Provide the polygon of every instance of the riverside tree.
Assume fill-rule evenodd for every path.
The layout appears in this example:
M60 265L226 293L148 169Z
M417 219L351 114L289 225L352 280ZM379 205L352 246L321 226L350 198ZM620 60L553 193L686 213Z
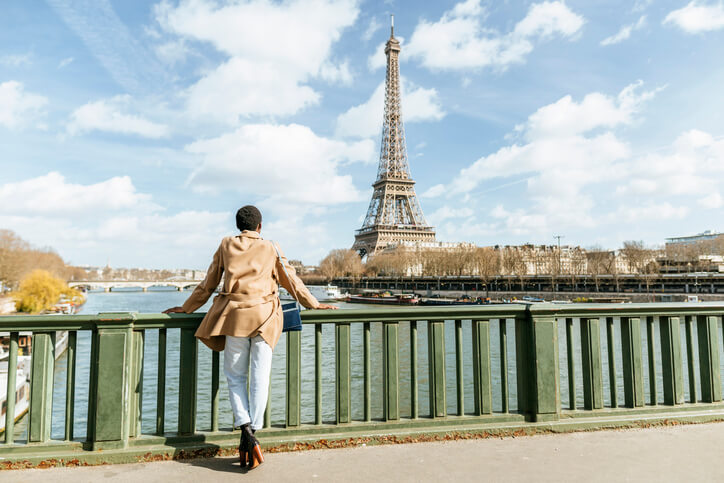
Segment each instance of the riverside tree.
M67 278L68 268L61 257L51 249L38 249L33 247L11 230L0 229L0 282L12 289L17 287L20 282L27 274L36 269L41 269L61 278Z
M490 247L476 247L473 252L473 262L478 276L484 285L486 293L486 297L488 296L489 284L491 279L500 273L501 261L498 251Z
M67 284L61 279L44 270L34 270L21 281L18 290L12 294L16 304L16 310L19 312L34 313L39 313L50 309L63 298L73 302L79 302L82 296L77 290L69 288Z
M349 249L334 249L319 263L319 271L329 280L341 277L359 277L363 271L363 266L360 258L356 251Z

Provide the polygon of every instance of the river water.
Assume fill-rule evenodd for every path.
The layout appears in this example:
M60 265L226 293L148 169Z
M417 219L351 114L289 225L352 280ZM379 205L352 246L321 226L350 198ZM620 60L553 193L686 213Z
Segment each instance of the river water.
M169 307L182 304L190 293L161 289L145 291L90 292L81 313L120 312L158 313ZM143 381L142 433L155 433L158 330L147 330L145 335ZM74 431L75 438L84 438L86 429L90 350L90 332L78 331ZM176 431L177 425L179 346L179 329L169 329L167 337L165 431ZM335 337L333 324L325 324L323 328L322 366L323 406L323 421L330 422L335 420ZM302 373L301 414L303 422L314 422L314 329L306 326L302 333ZM352 418L363 419L363 324L351 324L351 380ZM284 333L274 351L271 384L271 424L283 424L285 417L286 339ZM197 429L210 430L211 350L199 343L199 358L197 400ZM382 418L382 324L371 324L371 354L372 418ZM410 340L409 323L401 322L399 329L400 409L402 418L410 415ZM66 353L56 361L53 403L52 439L62 439L64 435L66 370ZM419 415L425 415L429 413L427 346L427 328L424 322L418 324L417 336L418 358L418 389ZM455 338L454 323L449 321L445 330L447 401L449 415L456 412ZM499 334L498 323L491 323L490 327L493 409L497 412L502 410ZM464 388L466 413L473 411L471 321L463 321ZM509 401L511 411L516 409L515 334L513 322L507 320ZM565 344L565 324L559 322L561 398L564 407L568 406L568 389ZM223 368L223 352L221 358L219 418L220 427L231 427L232 420ZM605 323L601 332L605 404L610 404L608 393L608 364L606 358ZM621 352L617 349L616 366L619 403L623 401ZM579 408L583 400L580 368L576 375L576 391ZM382 306L335 303L342 308L386 309ZM26 417L16 427L17 439L26 439ZM645 388L648 384L645 339L644 339ZM581 341L577 326L574 331L574 341ZM577 368L581 367L579 348L576 352ZM616 320L616 344L620 344L618 337L619 328ZM206 311L208 304L198 310Z

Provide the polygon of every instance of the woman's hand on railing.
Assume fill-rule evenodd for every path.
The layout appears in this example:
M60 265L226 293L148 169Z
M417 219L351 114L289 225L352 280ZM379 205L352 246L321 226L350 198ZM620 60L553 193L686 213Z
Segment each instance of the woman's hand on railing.
M177 306L165 310L161 313L167 314L174 313L185 313L185 312L181 306Z
M335 310L339 307L329 304L320 303L317 309L321 310L326 309L331 310Z

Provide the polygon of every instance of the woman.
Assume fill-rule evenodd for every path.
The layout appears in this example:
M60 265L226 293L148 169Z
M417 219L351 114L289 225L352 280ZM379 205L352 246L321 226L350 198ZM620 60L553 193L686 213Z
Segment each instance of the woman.
M272 242L261 239L262 216L258 209L249 205L239 209L236 215L236 224L241 232L238 236L224 238L215 254L204 281L200 283L182 306L168 309L163 313L191 313L206 303L223 278L223 287L194 335L214 351L224 351L224 372L227 379L235 427L241 427L241 436L239 449L241 466L254 468L264 461L260 446L253 433L262 427L267 400L273 349L283 330L283 315L278 294L278 284L282 285L294 298L310 309L334 309L338 307L319 303L296 275L294 270ZM247 393L247 376L249 380Z

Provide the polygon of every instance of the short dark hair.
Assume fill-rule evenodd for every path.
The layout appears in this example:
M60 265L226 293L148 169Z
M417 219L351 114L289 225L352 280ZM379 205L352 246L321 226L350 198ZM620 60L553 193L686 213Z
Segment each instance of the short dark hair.
M240 231L248 230L255 231L262 221L262 216L260 211L253 205L246 205L239 209L236 214L236 225Z

